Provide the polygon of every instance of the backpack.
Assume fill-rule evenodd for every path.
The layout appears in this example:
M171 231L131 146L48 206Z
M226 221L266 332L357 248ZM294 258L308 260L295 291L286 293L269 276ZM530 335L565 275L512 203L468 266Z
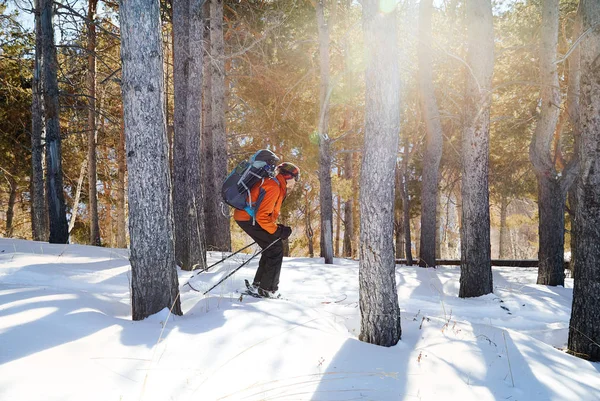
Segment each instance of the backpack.
M250 191L258 182L266 179L273 178L275 169L279 159L274 153L267 149L263 149L255 153L250 159L240 162L227 177L222 186L221 193L223 201L235 209L244 210L253 218L257 201L251 199Z

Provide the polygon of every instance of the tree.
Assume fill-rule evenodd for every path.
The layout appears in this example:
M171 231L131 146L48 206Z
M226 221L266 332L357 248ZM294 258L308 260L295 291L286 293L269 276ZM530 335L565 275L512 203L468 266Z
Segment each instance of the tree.
M170 308L174 314L182 315L181 310L175 261L173 230L173 215L171 202L168 145L165 122L163 82L163 66L161 42L161 27L158 0L129 0L122 2L120 9L122 70L122 88L129 183L128 189L129 205L129 224L131 243L131 261L132 314L133 320L140 320L165 308Z
M215 191L206 194L206 202L213 202L213 216L207 216L207 219L212 218L211 223L207 224L212 232L211 236L212 242L207 242L207 248L222 251L231 251L229 207L220 208L220 189L228 173L227 146L225 114L226 105L225 98L225 57L223 31L223 0L210 0L210 41L211 57L208 58L210 63L211 69L210 75L211 85L210 97L211 101L211 133L212 143L207 146L212 146L212 173L209 178L214 180Z
M493 282L491 264L489 200L488 188L489 140L491 84L494 62L494 46L492 9L491 0L467 0L466 17L468 33L468 53L467 57L465 106L462 137L462 213L461 236L461 270L459 296L463 298L480 296L493 292Z
M176 0L173 4L174 24L174 97L175 101L174 118L174 148L173 153L174 177L173 200L174 204L176 239L176 259L181 268L191 270L194 265L205 266L205 260L203 236L204 227L203 218L203 196L201 187L200 158L202 106L202 38L203 32L202 1L182 1Z
M600 280L600 119L600 103L597 95L600 91L600 71L596 63L600 55L600 31L597 26L600 19L600 3L594 0L582 0L579 5L580 9L583 37L580 44L581 70L580 89L581 87L580 106L579 178L577 182L576 239L576 255L574 277L573 302L569 331L568 348L570 353L593 361L600 361Z
M359 269L359 281L361 320L360 340L378 345L389 346L395 345L401 337L401 325L395 277L395 263L393 243L394 199L394 175L398 145L398 136L400 125L400 81L397 42L396 9L380 10L378 0L364 0L363 5L363 24L367 63L366 68L365 128L364 151L361 175L360 210L362 218L360 222Z
M422 0L420 4L419 39L419 80L421 109L426 128L426 147L423 162L423 173L421 197L421 223L419 264L423 267L435 267L435 262L437 205L438 197L438 173L442 154L443 142L443 135L441 121L433 85L432 60L431 22L433 5L432 0Z
M43 38L41 28L41 0L35 0L34 9L35 48L34 61L34 67L32 83L32 102L31 111L32 115L31 144L31 214L32 238L37 241L45 241L48 237L48 211L46 207L46 198L44 190L43 151L42 139L44 132L42 88L41 86L42 62L42 42Z
M558 40L559 22L559 0L543 0L542 5L542 22L540 38L540 55L539 59L541 90L541 112L530 146L530 157L538 182L539 229L538 276L537 283L547 285L564 285L564 219L566 196L567 192L575 177L576 171L576 164L572 163L562 171L557 171L555 155L553 149L555 134L559 118L561 102L559 80L556 60Z
M68 243L68 226L66 216L66 208L63 190L63 180L62 157L59 112L59 93L57 77L58 65L54 35L53 17L54 13L54 2L50 0L41 0L41 16L43 75L43 92L45 121L46 143L46 190L48 206L49 224L49 243Z
M321 242L321 256L324 257L326 264L333 264L333 208L331 174L331 141L329 135L329 98L331 94L329 46L329 27L324 15L324 0L318 0L316 3L316 12L318 28L320 63L320 76L319 99L320 110L318 124L319 152L319 174L320 196Z
M88 66L87 76L88 98L88 176L89 209L88 211L90 222L90 244L100 246L101 242L98 215L97 176L96 143L97 136L96 117L96 24L95 20L96 16L97 0L89 0L88 5L88 17L87 48Z

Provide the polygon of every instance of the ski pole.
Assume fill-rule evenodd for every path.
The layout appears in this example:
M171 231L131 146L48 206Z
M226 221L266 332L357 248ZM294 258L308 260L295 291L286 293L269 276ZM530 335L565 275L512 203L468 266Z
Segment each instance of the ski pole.
M257 243L255 242L252 243L242 248L235 252L205 268L202 269L191 277L189 278L192 278L201 273L207 271L218 264L222 263L223 262L233 256L250 247ZM197 269L193 269L191 270L195 270Z
M205 295L223 282L228 278L238 271L240 269L247 264L255 257L261 254L268 249L282 238L278 238L272 242L266 247L259 252L255 254L241 265L234 270L214 285L208 290L202 294Z

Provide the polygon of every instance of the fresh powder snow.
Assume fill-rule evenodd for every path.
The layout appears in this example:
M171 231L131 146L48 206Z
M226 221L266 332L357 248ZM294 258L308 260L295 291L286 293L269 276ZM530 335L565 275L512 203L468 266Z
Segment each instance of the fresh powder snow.
M284 299L270 300L241 296L245 279L252 280L257 267L258 257L206 296L201 294L251 256L239 254L205 273L179 271L183 316L172 316L167 308L140 322L131 321L129 280L130 270L127 250L56 244L0 238L0 401L55 401L282 400L360 400L485 401L600 400L600 364L588 362L566 354L573 281L566 279L566 288L535 285L537 268L494 268L494 294L472 299L458 299L460 267L441 267L435 270L397 265L396 280L402 317L402 340L395 346L387 348L359 342L360 316L357 261L336 259L333 265L324 265L321 258L284 258L280 287ZM209 264L217 261L227 254L209 253Z

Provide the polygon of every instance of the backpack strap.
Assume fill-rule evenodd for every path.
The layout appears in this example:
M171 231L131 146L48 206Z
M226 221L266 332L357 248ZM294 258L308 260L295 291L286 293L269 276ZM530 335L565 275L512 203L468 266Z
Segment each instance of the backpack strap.
M260 185L259 194L253 206L250 193L249 195L249 205L243 209L252 217L253 225L255 225L256 219L255 215L261 204L266 192L262 187L265 181L265 178L262 178ZM270 178L277 183L278 187L280 187L280 182L276 178L271 176Z

